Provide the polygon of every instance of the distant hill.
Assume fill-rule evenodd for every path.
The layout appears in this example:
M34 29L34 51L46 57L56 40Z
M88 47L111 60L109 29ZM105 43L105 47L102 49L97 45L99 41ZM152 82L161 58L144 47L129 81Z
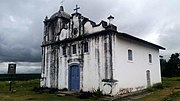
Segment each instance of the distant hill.
M13 79L16 80L27 80L36 79L40 79L41 78L41 74L39 73L35 73L37 74L31 73L33 74L19 74L13 75ZM11 76L7 74L0 74L0 81L10 81Z

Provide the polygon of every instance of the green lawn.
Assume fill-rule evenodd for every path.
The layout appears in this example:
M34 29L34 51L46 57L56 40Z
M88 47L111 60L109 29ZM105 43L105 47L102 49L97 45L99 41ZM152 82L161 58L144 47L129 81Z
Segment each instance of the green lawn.
M165 88L161 90L157 90L153 92L149 95L143 98L141 98L135 101L180 101L180 77L174 77L172 78L162 78L163 82L162 80L163 85Z
M17 90L13 93L12 94L9 90L9 82L7 81L0 81L0 101L90 101L94 100L96 101L99 99L81 99L74 96L68 96L60 97L56 96L56 94L55 93L51 93L47 92L40 93L33 91L34 86L35 87L38 87L39 83L39 80L30 80L28 81L15 81L15 83L13 87L14 90Z
M50 93L47 91L41 92L36 92L32 89L35 87L38 87L39 85L39 80L35 79L37 80L19 81L15 81L15 84L13 84L13 89L16 91L12 93L9 90L9 82L7 81L0 81L0 101L98 101L103 99L104 98L91 97L93 98L85 99L81 99L76 96L78 95L70 96L57 97L56 93ZM164 89L156 90L150 94L142 98L135 100L136 101L180 101L180 77L176 77L171 78L163 78L163 86L165 87ZM122 99L115 99L118 101L122 101Z

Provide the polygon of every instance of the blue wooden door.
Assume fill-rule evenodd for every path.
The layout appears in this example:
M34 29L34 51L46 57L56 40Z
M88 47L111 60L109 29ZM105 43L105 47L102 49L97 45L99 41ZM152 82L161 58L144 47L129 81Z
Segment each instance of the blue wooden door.
M69 90L74 91L79 91L80 89L80 69L79 65L75 64L77 65L70 65L69 68L69 79L68 82L69 80L68 85Z

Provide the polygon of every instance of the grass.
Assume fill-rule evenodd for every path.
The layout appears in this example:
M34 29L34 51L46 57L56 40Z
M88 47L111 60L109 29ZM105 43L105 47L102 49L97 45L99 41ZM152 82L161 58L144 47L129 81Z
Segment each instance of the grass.
M171 78L162 78L162 83L165 88L163 89L154 91L154 92L147 96L139 99L135 101L180 101L180 77L173 77Z
M180 92L179 91L175 92L171 92L173 93L163 98L162 101L179 101L180 99Z
M36 80L20 81L15 81L12 88L13 88L14 92L10 92L9 89L9 82L7 81L0 81L0 101L99 101L99 99L97 98L91 98L85 99L81 99L76 96L67 96L59 97L56 95L56 91L55 93L45 92L37 92L33 90L35 88L33 87L38 87L39 85L39 81L37 78Z
M9 82L7 81L0 81L0 101L96 101L103 100L103 98L101 95L101 91L97 90L94 94L89 97L82 99L79 95L69 96L58 97L56 94L56 92L51 93L48 91L38 92L32 89L36 88L34 87L38 88L39 84L39 80L37 79L33 80L23 81L15 81L12 88L13 88L14 92L10 92L9 89ZM150 94L142 98L140 98L134 101L180 101L180 77L174 77L172 78L162 78L162 84L156 84L156 85L152 87L150 91L152 91ZM117 101L121 101L124 99L117 99ZM85 94L87 97L89 93L85 93Z

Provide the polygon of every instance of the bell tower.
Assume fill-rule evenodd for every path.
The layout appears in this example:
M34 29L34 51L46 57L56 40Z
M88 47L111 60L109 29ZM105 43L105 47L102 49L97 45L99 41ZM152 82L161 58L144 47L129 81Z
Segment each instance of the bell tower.
M82 25L82 18L83 18L81 14L77 12L79 11L78 10L81 8L79 7L78 6L77 4L75 10L74 8L75 13L72 14L72 23L71 28L72 26L72 30L71 34L73 38L78 37L80 34L81 36L82 31L82 27L81 29Z

